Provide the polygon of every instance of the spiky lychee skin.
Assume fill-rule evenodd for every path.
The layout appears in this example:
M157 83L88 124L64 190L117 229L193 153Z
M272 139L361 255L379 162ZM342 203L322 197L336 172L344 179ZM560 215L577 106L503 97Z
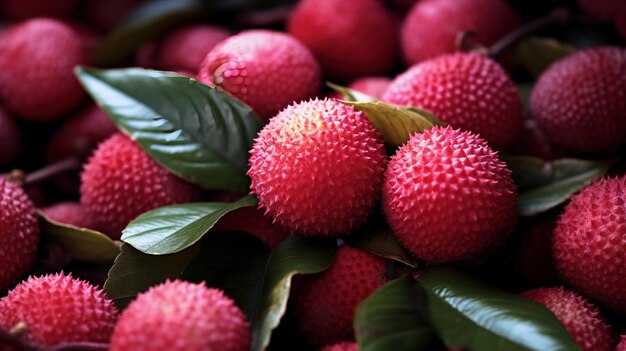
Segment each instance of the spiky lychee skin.
M385 260L366 252L343 245L339 247L334 262L327 270L319 274L302 277L294 283L293 307L297 326L313 345L326 345L348 340L354 340L353 319L356 307L377 289L385 283Z
M582 297L571 291L565 290L562 288L537 288L520 294L525 297L541 303L550 310L565 327L576 343L580 346L583 351L612 351L612 337L610 328L601 315L597 307L592 304Z
M623 277L623 262L626 262L626 227L624 220L626 209L626 177L602 179L585 188L571 199L557 223L553 238L552 249L557 270L563 281L581 293L617 311L626 312L626 281Z
M358 351L358 346L356 343L352 342L340 342L342 343L337 343L332 345L328 345L319 351Z
M626 49L615 47L600 47L580 51L555 62L541 75L531 94L530 103L532 114L554 145L576 152L591 153L612 152L626 144L626 94L623 87L626 86Z
M476 33L476 40L487 47L518 26L520 21L514 11L506 1L502 0L422 0L417 2L408 14L403 24L401 34L401 42L404 59L408 65L456 51L456 42L458 34L465 31L472 31Z
M90 224L89 218L80 204L75 202L62 202L42 208L41 211L46 217L56 222L57 222L83 228L88 228Z
M120 237L122 229L133 219L144 212L160 207L173 204L191 202L200 198L201 192L197 187L177 177L158 164L139 147L136 143L122 133L117 133L100 144L85 166L81 176L81 197L80 201L87 214L92 220L95 227L115 239Z
M77 105L86 94L72 72L76 65L87 63L87 50L82 36L68 25L52 19L36 18L17 25L0 37L0 97L6 106L20 117L36 121L43 121L57 118Z
M432 264L477 260L503 243L513 229L516 217L516 201L515 188L506 165L480 136L451 128L436 127L421 134L414 134L405 145L400 148L392 158L385 173L383 189L383 210L396 237L413 255Z
M289 34L266 30L248 30L233 36L216 45L209 53L200 66L198 77L199 81L209 85L215 85L250 105L265 121L294 101L300 101L315 96L320 89L321 75L319 65L311 52L300 42Z
M157 60L159 65L162 69L173 70L182 70L192 72L196 72L207 55L216 45L230 36L229 31L224 28L206 25L193 25L181 28L171 33L165 37L159 49Z
M212 230L216 231L221 230L234 230L241 231L252 234L262 240L266 245L272 249L278 246L283 240L289 236L289 232L276 224L272 223L272 219L264 214L262 210L254 207L244 207L228 213L218 221Z
M94 342L107 343L112 333L118 313L111 300L107 298L103 291L88 283L64 274L60 273L38 277L32 277L16 286L7 296L0 301L0 327L10 330L20 323L24 323L26 328L22 336L41 345L52 346L67 342Z
M607 21L611 21L614 17L617 11L622 7L624 7L624 4L622 0L578 0L579 4L585 12L596 18L600 20Z
M390 85L392 81L389 77L364 77L351 82L348 88L365 94L376 98L381 99L384 93Z
M362 76L384 74L391 69L396 60L397 54L397 34L393 16L380 0L362 0L350 2L339 0L301 0L293 12L287 24L288 32L304 43L315 54L321 65L325 75L333 79L350 80ZM330 23L327 19L334 19Z
M378 199L386 160L383 141L364 113L355 111L353 107L342 104L334 100L319 100L315 99L289 106L272 119L259 134L251 151L249 175L251 179L251 190L259 198L259 204L281 227L307 235L339 235L347 233L364 222L372 211Z
M397 77L391 84L383 96L383 100L397 104L419 107L430 111L442 120L457 128L473 131L479 134L498 150L513 144L522 126L523 108L516 86L501 66L492 59L476 53L456 53L431 59L416 65Z
M36 0L4 0L0 2L0 13L5 18L14 21L21 21L36 17L69 18L76 9L79 3L79 0L48 0L44 1Z
M3 291L29 270L35 259L39 237L39 228L34 205L22 189L14 183L0 176L0 268L0 291Z
M248 324L242 311L220 290L206 287L203 283L195 284L176 280L153 287L138 296L121 315L111 338L111 351L139 350L203 351L207 350L242 351L250 349L251 337Z
M1 107L0 110L0 166L14 159L20 153L21 147L21 143L20 132L16 123L13 118L6 113Z

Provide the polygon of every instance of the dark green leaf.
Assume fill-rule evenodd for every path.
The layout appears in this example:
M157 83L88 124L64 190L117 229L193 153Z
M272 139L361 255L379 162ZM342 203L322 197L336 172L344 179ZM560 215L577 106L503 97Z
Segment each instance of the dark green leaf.
M353 90L349 88L329 82L325 83L331 88L337 92L343 95L346 101L357 102L371 102L379 100L374 97L365 94L358 91Z
M412 257L402 246L393 235L393 234L390 228L386 226L378 226L370 224L360 235L350 237L345 240L352 246L367 251L378 256L394 260L414 268L418 267L418 260Z
M556 351L580 350L567 331L554 315L542 305L514 294L506 293L482 284L459 272L447 267L434 267L427 270L420 276L419 281L427 293L430 318L432 325L447 346L465 348L474 351L506 350L511 351L547 350Z
M135 140L151 157L174 173L205 188L246 192L250 181L246 176L248 153L261 126L260 120L249 107L226 93L174 73L140 69L101 70L80 68L76 72L79 79L94 99L109 115L119 128Z
M57 244L61 246L67 254L71 255L75 260L97 263L109 264L113 262L116 257L120 252L119 245L104 234L90 229L76 227L71 225L56 222L45 216L42 212L38 212L40 220L40 226L42 234L42 238L48 242Z
M360 351L412 351L426 349L437 336L428 323L427 311L426 307L427 303L425 292L412 277L404 277L388 283L383 286L358 306L355 314L354 325L356 336Z
M321 272L330 266L334 258L337 247L334 240L321 240L292 236L283 241L272 253L268 261L258 308L253 320L252 327L253 342L252 351L264 351L269 344L273 330L278 326L282 317L285 313L290 292L293 276L297 274L312 274Z
M155 255L171 254L185 249L199 241L213 226L220 218L229 212L243 207L256 206L257 202L256 198L250 194L232 203L191 203L166 206L144 213L131 222L123 231L122 240L142 252Z
M551 38L533 37L528 37L519 43L516 50L516 61L520 64L536 77L537 77L549 66L554 62L574 52L575 48L567 44L561 43Z

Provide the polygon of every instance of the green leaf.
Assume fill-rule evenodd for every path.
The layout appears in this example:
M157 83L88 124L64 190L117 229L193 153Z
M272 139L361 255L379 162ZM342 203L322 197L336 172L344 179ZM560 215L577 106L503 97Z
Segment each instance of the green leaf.
M367 95L358 91L353 90L347 87L339 85L329 82L325 83L331 88L337 92L344 95L346 101L355 102L373 102L378 100L377 98Z
M506 293L482 284L459 272L447 267L434 267L427 270L419 277L419 281L427 294L429 311L432 325L447 346L479 351L503 350L512 351L543 351L547 350L556 351L580 350L565 328L552 313L541 304L514 294Z
M394 236L390 228L386 226L378 225L370 223L364 231L358 235L352 235L345 239L349 245L369 252L378 256L394 260L414 268L418 267L419 262L406 251Z
M47 217L39 210L40 228L42 233L42 237L46 242L58 244L70 255L76 260L88 262L108 264L112 263L120 251L119 245L104 234L96 231L57 222Z
M244 192L248 190L249 180L245 174L250 150L255 136L261 128L261 121L249 107L226 93L174 73L140 69L101 70L86 68L77 68L76 74L83 85L96 102L107 112L117 126L137 142L155 160L179 176L206 188Z
M531 36L525 39L518 44L516 51L516 61L520 64L534 76L539 77L543 71L547 68L554 62L572 53L576 50L573 46L559 42L551 38L547 38Z
M179 278L189 264L198 254L200 250L200 245L195 245L175 254L157 256L145 254L135 249L131 246L127 244L122 244L121 250L108 274L104 287L108 297L112 299L118 308L123 309L139 294L147 290L151 287L167 280Z
M258 307L252 323L252 330L253 340L252 351L264 351L269 344L273 330L278 326L282 317L285 313L290 292L293 276L297 274L315 274L323 271L331 265L337 248L334 240L322 240L292 236L283 241L272 253L268 261Z
M122 240L140 251L148 254L157 255L176 253L189 247L201 239L214 225L219 219L229 212L244 207L257 206L257 199L251 195L247 195L235 202L231 203L216 202L179 204L162 207L142 214L130 223L122 232Z
M428 317L426 297L425 293L413 277L405 277L390 282L381 287L358 306L355 314L354 325L356 336L360 351L411 351L428 349L428 347L436 337L433 328L428 323Z
M412 107L402 107L378 101L374 102L357 102L340 100L342 103L353 106L356 110L365 112L368 118L374 126L381 134L385 142L393 146L398 146L404 144L413 133L419 133L438 125L445 125L430 112Z

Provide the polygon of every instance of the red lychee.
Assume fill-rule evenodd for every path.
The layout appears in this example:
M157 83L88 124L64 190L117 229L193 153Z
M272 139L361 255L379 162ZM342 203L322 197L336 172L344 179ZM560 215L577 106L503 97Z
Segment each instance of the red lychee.
M590 153L611 152L626 144L626 84L626 49L615 47L600 47L580 51L555 62L541 75L531 94L531 110L539 125L555 145L572 151Z
M241 231L252 234L262 240L266 245L272 249L279 245L283 240L289 236L289 232L277 225L272 223L272 219L264 214L263 211L254 207L244 207L228 213L218 221L212 230L216 231L221 230L234 230Z
M102 231L117 240L120 236L122 229L137 216L147 211L160 207L173 204L191 202L200 198L201 192L197 187L177 177L161 166L148 156L133 140L118 132L100 144L85 166L81 177L82 181L81 190L81 204L93 222L94 228Z
M325 271L320 274L300 277L294 284L293 307L297 325L311 343L315 345L325 345L347 340L354 340L353 323L354 314L357 306L377 289L385 283L385 260L366 252L343 245L339 247L333 264Z
M352 342L342 342L331 345L329 345L321 349L320 351L358 351L358 346L356 343Z
M220 290L206 287L203 283L196 284L178 281L166 282L150 289L136 298L121 315L111 338L111 351L142 350L201 351L210 350L233 351L250 350L251 336L243 312Z
M348 88L365 94L376 98L381 99L384 93L392 82L391 78L385 77L364 77L351 82Z
M396 237L413 255L431 264L477 260L503 243L514 227L516 216L516 202L515 187L505 163L501 161L484 140L474 134L450 128L436 127L421 134L414 134L405 145L400 148L392 158L386 171L383 189L383 210Z
M14 21L20 21L36 17L69 18L76 9L79 3L79 0L47 0L43 1L39 0L2 0L0 3L0 14L7 19Z
M421 0L415 4L405 19L402 29L401 36L402 49L405 61L409 65L444 54L456 51L456 41L459 34L465 31L472 31L476 33L476 38L482 45L490 45L518 26L520 22L514 11L506 1L502 0Z
M218 43L228 38L230 34L228 30L220 27L205 25L194 25L181 28L171 33L164 38L158 50L157 59L158 64L161 69L174 70L182 70L192 72L196 72L207 55Z
M248 104L262 117L266 120L291 103L315 96L320 89L321 75L319 66L312 53L299 41L288 34L265 30L248 30L233 36L220 43L209 52L199 69L198 78L201 82L219 87Z
M520 295L540 303L550 310L565 327L576 343L580 346L583 351L612 351L612 339L610 327L604 320L600 314L599 309L579 295L561 288L539 288L524 292Z
M51 346L66 342L108 342L113 330L117 316L117 310L113 305L112 301L108 299L103 291L88 283L61 273L39 277L32 277L16 286L7 296L0 301L0 327L10 330L22 323L23 337L42 345Z
M614 17L616 13L621 7L625 7L623 1L624 0L578 0L579 5L581 6L583 10L592 16L600 20L611 21Z
M606 178L595 182L573 197L559 219L553 236L552 249L557 270L563 281L581 293L621 312L626 312L626 280L623 275L626 256L626 177L620 178Z
M615 350L616 351L626 351L626 335L622 335L620 338L620 341Z
M89 218L80 204L75 202L62 202L42 208L41 211L45 216L54 221L57 222L83 228L88 228L90 224Z
M0 110L0 165L3 165L12 160L21 152L21 144L20 131L14 119L7 114L1 107Z
M14 183L0 176L0 268L0 292L7 288L30 269L35 259L39 237L39 228L34 205L22 189Z
M77 105L86 94L73 74L73 67L87 62L87 49L82 36L68 25L52 19L39 18L27 21L17 25L0 37L0 97L8 108L19 116L29 120L42 121L57 118Z
M326 75L333 79L350 80L361 76L383 74L391 69L396 60L397 54L397 32L393 16L380 0L363 0L355 1L333 0L301 0L293 12L288 22L288 32L304 43L317 57Z
M474 53L456 53L439 57L416 65L397 77L389 87L384 95L383 100L397 104L419 107L430 111L453 127L478 133L498 150L513 143L522 127L523 108L516 86L501 66L488 57Z
M249 175L252 181L250 190L258 196L260 206L280 225L287 229L307 235L339 235L347 233L364 222L372 211L378 199L386 158L382 139L364 113L355 111L353 107L342 104L334 100L319 100L315 99L289 106L272 119L259 134L251 151Z

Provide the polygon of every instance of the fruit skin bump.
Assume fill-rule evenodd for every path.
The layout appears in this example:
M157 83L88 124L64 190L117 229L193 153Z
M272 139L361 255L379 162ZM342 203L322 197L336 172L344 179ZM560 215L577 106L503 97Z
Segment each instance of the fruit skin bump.
M602 317L598 308L582 297L573 292L560 288L537 288L520 294L525 297L541 303L550 310L565 327L576 343L580 346L583 351L611 351L613 346L611 331L609 326Z
M35 259L39 237L39 227L33 203L19 186L3 177L0 177L0 268L0 294L30 269Z
M615 151L626 143L626 95L624 91L626 84L626 49L615 47L599 47L579 51L552 64L539 78L531 94L530 103L532 114L554 145L576 152L587 153L601 153Z
M102 231L114 239L119 239L123 228L136 217L143 213L159 207L173 204L191 202L199 199L203 193L196 186L177 177L161 166L142 150L136 143L122 133L117 133L100 144L85 166L81 176L81 197L80 201L87 214L91 218L96 229Z
M413 66L394 80L383 96L383 100L400 105L414 106L428 110L445 122L456 128L473 131L489 142L493 148L502 149L512 144L522 128L523 108L516 86L502 67L492 59L476 53L456 53L438 57Z
M220 290L206 287L203 283L197 284L176 280L163 283L139 295L122 313L111 338L111 351L140 350L202 351L210 350L235 351L250 350L251 338L248 324L242 311Z
M583 294L606 306L622 313L626 312L626 281L623 276L623 266L626 261L626 223L626 177L620 178L604 178L591 184L573 197L560 217L553 235L552 250L557 271L564 282Z
M16 286L9 294L0 301L0 327L10 331L20 323L24 323L25 331L24 337L41 345L52 346L67 342L94 342L107 343L113 331L118 312L111 300L107 298L103 291L88 283L61 273L37 277L32 277Z
M321 84L321 78L320 67L312 53L301 42L289 35L284 33L266 30L247 30L231 37L216 45L208 54L201 65L198 74L198 80L209 85L214 85L222 89L251 106L263 119L267 120L292 102L299 101L315 96L319 92Z
M505 163L501 161L484 140L474 134L446 127L436 127L421 134L414 134L405 145L401 147L389 162L383 187L383 209L389 224L398 240L415 256L431 264L476 260L500 246L506 239L514 227L516 218L516 200L515 187Z
M341 342L339 343L338 343L326 346L319 351L358 351L358 346L356 343L352 342Z
M272 119L259 134L251 151L249 175L251 179L251 191L259 198L259 205L280 225L289 230L307 235L335 236L347 233L366 221L378 200L386 159L383 141L364 113L355 111L353 107L329 99L319 100L315 99L289 106Z
M358 305L386 282L385 273L385 262L382 258L360 250L343 245L339 247L333 264L325 271L319 274L299 277L294 283L293 307L297 326L312 344L319 346L349 340L354 340L353 323L354 314Z

